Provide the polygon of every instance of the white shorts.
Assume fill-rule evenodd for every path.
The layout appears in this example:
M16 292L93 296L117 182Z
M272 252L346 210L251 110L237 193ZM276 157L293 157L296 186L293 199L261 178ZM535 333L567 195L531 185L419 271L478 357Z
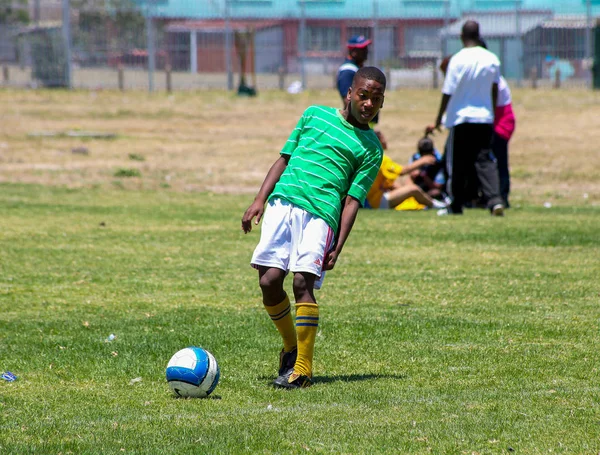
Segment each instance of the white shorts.
M259 266L274 267L286 271L311 273L320 278L315 283L315 288L319 289L326 273L323 269L326 253L334 246L334 232L324 220L286 201L276 199L269 202L263 216L260 241L253 254L251 264L255 269Z

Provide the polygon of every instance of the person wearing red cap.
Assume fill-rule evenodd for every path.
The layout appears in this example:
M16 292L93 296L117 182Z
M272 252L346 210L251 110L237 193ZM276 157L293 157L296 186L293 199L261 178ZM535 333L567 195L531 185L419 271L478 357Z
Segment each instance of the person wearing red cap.
M364 64L368 57L369 46L373 41L362 35L351 36L347 43L348 53L345 60L339 68L337 74L337 88L341 97L345 107L346 100L351 86L354 75ZM384 150L387 149L387 143L385 138L379 130L374 130L381 143ZM371 122L372 129L379 121L379 114Z
M347 43L348 53L345 60L338 70L337 75L337 87L343 101L345 102L348 93L348 89L351 87L353 78L357 70L363 66L368 57L368 47L372 41L361 35L357 36L353 36Z

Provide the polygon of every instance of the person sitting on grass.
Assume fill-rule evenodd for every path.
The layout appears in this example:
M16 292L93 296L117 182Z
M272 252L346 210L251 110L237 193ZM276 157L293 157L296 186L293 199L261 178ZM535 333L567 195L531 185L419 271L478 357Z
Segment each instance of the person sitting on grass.
M368 193L365 208L378 209L417 210L425 207L432 208L432 207L441 209L447 207L446 203L434 199L414 183L404 183L399 180L399 177L414 172L419 172L420 169L435 164L435 157L431 154L423 156L404 167L394 161L388 156L384 154L383 160L376 178Z
M435 160L434 164L429 164L410 172L411 181L418 186L433 199L444 201L448 201L447 196L444 191L446 183L444 168L445 165L442 154L435 148L432 139L428 137L424 137L418 141L417 148L417 152L409 159L409 164L416 162L424 156L433 156Z
M359 209L362 205L379 169L383 154L382 145L368 124L383 106L386 83L385 75L376 67L362 67L356 72L343 109L313 105L304 112L277 159L268 172L255 199L242 217L242 230L246 233L264 216L259 243L251 259L251 265L257 269L264 307L281 335L283 341L278 376L273 383L276 387L290 389L309 387L312 383L315 339L319 323L319 308L313 290L321 286L325 271L333 269L352 228ZM295 327L292 317L290 301L284 289L284 280L288 272L293 272L293 289L296 305Z

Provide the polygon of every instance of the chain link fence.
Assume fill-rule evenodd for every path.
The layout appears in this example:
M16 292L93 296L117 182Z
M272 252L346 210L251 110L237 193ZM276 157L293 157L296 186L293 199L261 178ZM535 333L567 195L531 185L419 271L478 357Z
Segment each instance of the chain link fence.
M170 2L157 0L79 0L35 0L34 5L18 4L16 9L28 14L0 15L0 61L3 86L161 90L227 89L250 95L257 89L333 88L336 71L345 56L345 43L350 36L361 34L373 40L368 63L382 68L388 75L390 88L409 87L437 87L442 77L437 69L440 59L461 49L460 29L466 19L478 20L489 49L500 57L505 77L519 85L592 87L594 64L596 16L600 9L592 0L536 2L542 7L534 7L521 0L472 0L466 9L456 1L406 0L402 1L361 0L356 8L343 8L342 0L285 0L278 8L272 0L183 0Z

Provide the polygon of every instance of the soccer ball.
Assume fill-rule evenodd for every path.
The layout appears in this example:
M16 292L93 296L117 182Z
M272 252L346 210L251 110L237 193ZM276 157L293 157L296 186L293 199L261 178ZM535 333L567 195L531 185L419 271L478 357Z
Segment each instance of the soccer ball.
M205 398L214 390L218 383L220 376L220 369L213 355L205 349L198 347L188 347L177 352L173 355L168 364L166 370L166 378L170 387L177 396L184 397L188 397Z

